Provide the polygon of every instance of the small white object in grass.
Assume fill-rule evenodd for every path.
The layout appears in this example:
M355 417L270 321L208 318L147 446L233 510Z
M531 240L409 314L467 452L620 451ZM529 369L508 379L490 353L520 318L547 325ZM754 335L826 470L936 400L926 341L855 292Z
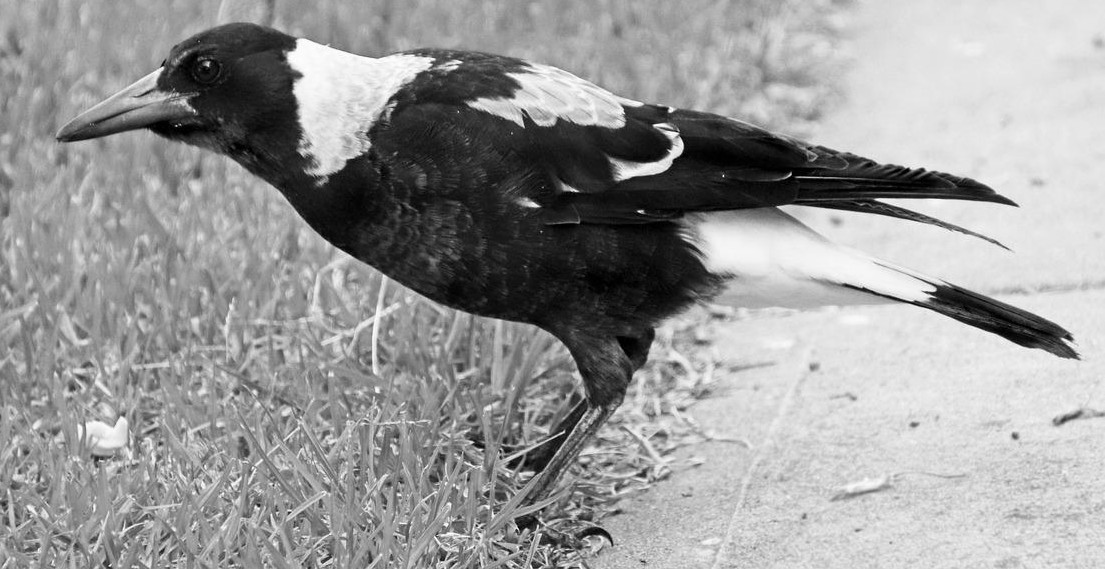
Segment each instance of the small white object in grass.
M126 417L119 417L114 426L110 426L100 421L91 421L83 425L78 425L77 432L78 439L86 442L93 456L100 457L110 457L120 450L126 447L129 438L128 423Z

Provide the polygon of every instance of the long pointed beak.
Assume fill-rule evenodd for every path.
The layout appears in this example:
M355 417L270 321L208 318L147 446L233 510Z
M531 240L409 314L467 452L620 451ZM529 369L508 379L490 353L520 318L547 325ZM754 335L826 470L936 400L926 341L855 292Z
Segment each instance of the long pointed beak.
M57 141L71 142L106 136L121 132L143 128L159 122L180 120L197 115L187 101L188 94L162 91L157 88L157 80L163 69L158 69L81 114L63 126L56 135Z

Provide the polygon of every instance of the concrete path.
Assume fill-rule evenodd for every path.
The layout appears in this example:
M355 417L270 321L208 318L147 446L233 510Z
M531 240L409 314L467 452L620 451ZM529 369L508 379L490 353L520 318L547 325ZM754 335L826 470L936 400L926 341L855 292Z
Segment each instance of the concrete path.
M713 441L682 450L674 459L674 475L648 492L623 502L624 512L603 522L619 543L591 563L595 568L804 567L1105 567L1105 418L1076 420L1056 428L1051 418L1084 407L1105 409L1105 143L1105 4L1097 0L1028 1L881 0L856 6L855 67L847 80L849 101L824 124L815 141L885 161L924 166L976 177L1022 204L1022 209L947 202L917 208L998 238L1017 251L1013 255L971 238L869 216L815 216L810 220L830 236L899 263L981 290L1060 322L1076 334L1085 362L1063 361L911 307L872 307L771 317L762 315L714 329L716 347L731 367L768 364L721 379L715 396L693 407L693 416L713 434L750 441L751 447ZM834 502L830 498L846 484L889 476L890 488Z

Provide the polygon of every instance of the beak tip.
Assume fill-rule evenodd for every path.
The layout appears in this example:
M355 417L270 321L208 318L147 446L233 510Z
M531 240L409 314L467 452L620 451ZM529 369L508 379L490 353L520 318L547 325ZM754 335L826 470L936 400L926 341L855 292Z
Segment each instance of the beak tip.
M73 142L83 139L78 136L80 130L75 123L71 121L59 129L55 135L55 139L59 142L64 143Z
M160 68L130 85L72 119L58 130L55 135L57 141L63 143L76 142L147 127L157 122L177 119L195 115L182 96L170 91L157 91L156 82L161 72Z

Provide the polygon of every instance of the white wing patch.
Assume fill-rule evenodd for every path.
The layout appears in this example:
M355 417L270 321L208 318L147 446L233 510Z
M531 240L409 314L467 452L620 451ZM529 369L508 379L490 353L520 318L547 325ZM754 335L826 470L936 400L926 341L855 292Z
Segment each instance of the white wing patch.
M687 239L701 250L707 270L730 278L727 289L716 301L749 308L773 307L806 308L830 305L875 304L891 301L888 297L908 302L928 300L936 290L931 281L866 256L852 249L832 243L797 220L774 207L698 214L686 218Z
M295 49L286 54L288 63L301 76L294 81L293 92L298 104L299 122L303 134L297 150L312 163L307 173L318 178L323 184L327 177L341 170L348 161L366 152L370 147L368 131L384 112L389 99L416 76L432 66L433 58L404 54L399 54L377 59L364 57L334 49L300 38Z
M667 123L660 123L653 126L667 137L671 145L669 152L660 160L653 162L638 162L619 159L614 157L609 158L612 167L613 179L618 182L631 178L659 174L670 168L675 159L683 153L684 145L678 130L675 126Z
M640 107L641 103L617 96L591 83L563 70L547 65L528 63L529 70L507 74L521 86L509 97L481 98L467 103L470 107L505 119L524 127L524 117L529 117L537 126L551 127L561 120L584 126L599 126L609 128L622 128L626 121L622 105Z
M450 72L455 70L461 66L463 62L457 59L453 59L443 63L437 64L434 68L435 71L446 72Z

